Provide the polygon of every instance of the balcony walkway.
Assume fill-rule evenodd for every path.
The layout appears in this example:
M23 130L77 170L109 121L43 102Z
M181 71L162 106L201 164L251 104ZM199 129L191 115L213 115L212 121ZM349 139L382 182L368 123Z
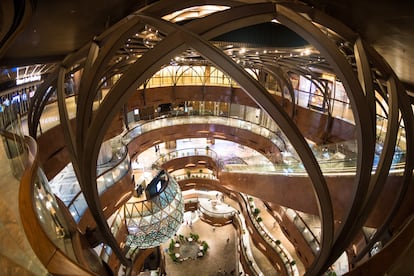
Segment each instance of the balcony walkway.
M0 148L0 165L1 163L0 177L1 181L0 186L0 270L0 275L48 275L47 270L40 262L32 250L24 232L20 217L19 210L18 201L20 182L14 177L3 145Z

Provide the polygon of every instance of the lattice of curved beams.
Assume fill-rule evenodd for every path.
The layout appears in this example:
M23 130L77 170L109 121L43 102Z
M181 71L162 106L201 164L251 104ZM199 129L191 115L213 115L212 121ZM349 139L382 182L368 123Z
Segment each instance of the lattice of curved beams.
M304 163L315 186L317 197L320 203L323 222L323 228L330 234L325 234L322 244L325 244L325 249L328 253L332 242L333 228L333 219L332 208L326 184L317 162L310 149L293 122L289 122L289 118L273 99L269 96L265 90L242 69L226 56L207 43L182 29L179 36L185 36L187 40L187 46L177 39L175 31L172 36L168 36L155 47L137 61L124 75L124 81L119 81L105 99L97 113L96 118L103 124L97 124L93 122L89 130L96 135L89 136L84 149L90 149L85 157L88 158L91 164L95 163L93 159L100 149L95 145L96 141L101 141L105 128L113 111L122 104L121 98L125 98L131 94L137 85L156 72L153 68L158 68L157 64L165 64L177 53L190 46L194 48L204 55L211 55L210 60L219 59L223 62L219 65L222 69L225 62L227 67L223 71L232 76L237 75L236 79L247 92L248 90L254 99L278 121L291 141L299 152ZM267 21L274 11L267 3L262 21ZM162 23L150 18L145 18L152 25L164 30ZM222 24L217 28L226 27L225 23L228 19L228 16L220 21L215 21ZM250 24L250 18L246 9L246 14L244 14L245 24ZM156 60L155 65L148 67L152 60ZM145 59L151 52L151 61ZM257 21L257 13L254 16ZM235 11L234 14L241 14ZM201 47L201 51L196 47ZM166 52L170 49L171 53Z
M345 56L331 40L335 32L331 32L326 36L308 20L296 13L280 5L276 5L277 9L276 18L280 21L300 34L317 47L329 61L344 83L353 107L358 128L359 151L358 173L354 193L354 200L347 219L336 237L336 242L341 235L348 240L352 239L352 235L347 235L345 230L358 228L361 220L354 224L351 219L362 213L368 213L366 192L372 187L376 186L376 177L371 179L371 169L373 161L374 130L370 128L363 130L361 126L374 125L373 120L374 114L366 107L368 103L359 82ZM92 147L94 143L102 141L103 134L117 109L131 94L137 85L143 82L154 73L156 67L166 63L174 54L184 50L183 37L187 40L187 44L196 48L202 55L206 55L224 62L223 66L240 74L235 79L244 84L242 86L255 96L257 102L268 111L272 111L273 115L280 113L265 96L260 94L263 90L253 82L230 61L201 39L193 34L180 30L172 33L140 59L127 70L122 81L116 84L105 100L98 112L103 117L97 116L92 122L90 131L87 136L86 147L87 154L83 155L85 164L89 163L88 168L93 169L95 157L99 151L99 146ZM222 13L210 16L206 19L202 19L186 24L185 28L201 35L204 39L208 39L230 29L274 18L274 5L268 3L261 5L255 5L253 11L242 10L246 7L238 7ZM333 257L328 258L328 254L340 252L347 246L346 242L333 244L333 238L325 238L319 258L308 274L317 274L324 271L330 263ZM341 24L323 17L340 36L353 42L356 36ZM321 175L312 171L314 183L320 190L319 197L323 195L322 204L326 204L326 194L323 187L324 181L319 179ZM406 124L413 124L412 115L407 107L399 101L398 105L405 115L404 120ZM382 168L377 171L382 175L387 169L390 154L388 153L381 157ZM148 17L144 20L162 29L168 29L171 33L171 28ZM311 155L302 143L301 139L294 139L294 146L305 151L302 155ZM310 156L305 156L302 161L309 167L318 167ZM207 30L201 25L213 19L223 25L207 24L212 28ZM332 225L332 221L324 223L325 237L334 235L326 226ZM387 137L389 146L393 144L395 131L393 129ZM326 214L322 214L322 220L332 220L332 214ZM395 129L395 115L392 116L390 126ZM412 139L407 139L407 152L411 147ZM133 69L137 69L138 78L131 73ZM290 123L287 119L284 128L291 128ZM151 54L155 62L146 57ZM406 179L411 178L410 173L406 173ZM408 163L407 168L413 168ZM220 16L227 16L226 20ZM165 45L170 41L172 45ZM289 136L294 135L292 130ZM335 250L330 250L333 245ZM122 92L126 93L122 95L118 95ZM176 40L171 38L176 36ZM140 69L141 65L145 69Z
M412 156L413 144L414 140L413 129L414 118L409 104L409 100L402 85L395 74L387 63L378 54L373 48L357 39L356 46L359 55L363 59L367 59L367 61L358 62L360 67L368 66L368 59L375 67L381 71L383 76L388 76L387 85L388 83L387 96L387 100L389 109L388 116L388 121L387 132L385 142L387 149L383 150L380 164L381 168L377 169L375 176L377 181L373 183L373 187L371 190L365 209L370 210L374 208L378 195L384 184L394 151L398 129L400 123L398 117L401 115L404 122L406 137L406 156ZM401 181L401 186L400 191L383 224L376 232L372 238L368 242L366 246L352 261L354 263L362 258L382 236L387 231L403 200L411 180L414 162L411 158L407 158L405 165L404 175ZM368 71L366 67L362 69L366 71L363 77L365 82L371 79L371 76L367 76ZM362 220L368 216L368 212L364 211ZM360 222L361 226L363 221Z
M30 102L28 114L27 116L28 122L29 135L36 139L37 135L37 130L40 122L40 118L43 111L50 98L53 93L53 89L49 89L49 86L56 87L57 76L58 74L58 69L51 73L43 83L39 86Z
M264 70L275 76L276 76L276 78L280 80L280 81L283 85L279 86L282 88L282 100L285 100L283 87L287 87L289 94L291 98L290 100L292 104L291 115L292 119L294 117L296 108L295 93L292 84L289 79L289 78L285 72L279 66L271 65L266 63L265 65L264 63Z

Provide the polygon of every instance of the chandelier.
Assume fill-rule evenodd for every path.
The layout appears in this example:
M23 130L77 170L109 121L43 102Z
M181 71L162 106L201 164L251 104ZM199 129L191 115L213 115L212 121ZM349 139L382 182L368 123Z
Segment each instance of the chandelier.
M150 248L158 246L174 236L183 221L184 205L182 194L178 183L166 172L162 169L156 176L147 186L141 195L134 197L124 205L124 216L128 233L126 241L127 245L131 248Z

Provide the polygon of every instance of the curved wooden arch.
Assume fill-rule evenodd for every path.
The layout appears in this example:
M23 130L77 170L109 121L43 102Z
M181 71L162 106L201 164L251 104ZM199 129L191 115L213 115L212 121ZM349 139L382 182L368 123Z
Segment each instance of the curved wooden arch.
M176 79L174 79L174 87L178 82L181 77L182 79L182 77L185 73L186 72L191 70L197 73L197 78L199 78L201 82L205 85L205 81L203 80L203 76L199 75L193 68L194 67L190 65L189 68L186 69L181 72L181 74L177 75L176 74Z
M47 78L39 87L30 102L28 113L27 118L28 116L28 125L29 135L35 139L36 139L37 135L37 130L40 122L40 118L43 111L46 105L52 94L52 90L48 92L48 88L51 86L56 86L58 72L57 68L55 71L50 74Z
M391 68L373 48L365 44L365 49L371 60L379 70L381 70L385 76L390 76L391 88L390 86L391 94L396 94L394 97L398 96L398 107L404 121L404 125L406 129L406 156L412 156L414 148L413 144L414 142L414 116L411 110L408 97L403 86ZM372 248L373 244L381 238L389 229L389 227L399 209L402 204L407 191L413 174L414 162L413 158L407 158L406 160L403 178L401 182L401 188L382 226L378 228L374 236L370 239L365 247L351 262L355 263L361 259ZM400 122L395 122L393 123L398 125L392 127L398 127Z
M209 57L210 60L218 59L227 65L224 67L222 63L218 67L224 69L223 71L232 76L237 72L237 78L235 78L256 101L277 121L282 121L281 125L290 140L300 154L303 162L314 184L316 196L320 205L321 214L323 223L322 227L330 234L325 234L322 239L322 248L321 252L328 256L331 247L333 236L333 212L328 190L325 181L318 164L309 147L298 130L281 108L275 108L277 104L259 84L254 80L242 69L234 64L227 56L199 38L184 30L180 30L179 35L175 32L168 36L155 47L147 53L151 53L151 63L147 58L149 54L145 55L134 64L115 85L114 87L104 100L95 118L99 118L99 123L93 122L90 129L90 136L87 137L85 148L90 150L86 151L85 164L96 164L96 158L99 151L99 144L102 140L104 132L110 120L112 113L130 96L137 84L143 82L154 73L161 63L165 63L172 57L186 48L184 41L177 40L184 36L188 45L194 48L199 52ZM156 19L146 18L153 25L161 29L163 24ZM262 20L268 20L272 13L268 9L275 6L266 4L267 9ZM97 180L89 176L90 184ZM94 166L89 166L91 172L95 170ZM258 15L256 13L253 17L257 20ZM92 185L92 189L96 190L96 185ZM248 23L251 18L247 17L246 22ZM95 190L91 193L97 194Z
M287 87L288 90L291 97L292 108L291 113L291 118L294 118L295 114L296 103L295 99L295 95L293 87L291 83L288 79L288 77L281 67L265 63L264 65L264 69L268 72L277 77L283 85L282 87L281 85L282 91L282 100L284 100L284 95L283 86Z
M298 153L311 179L321 216L321 225L323 233L321 242L322 246L319 256L329 256L331 245L333 241L333 211L328 189L318 163L304 138L289 117L284 111L270 96L264 88L251 78L249 74L233 63L229 57L217 49L212 47L206 42L195 36L190 33L186 33L186 39L188 44L197 50L209 59L215 62L217 66L226 72L231 72L232 78L236 80L245 91L248 94L276 121Z
M29 135L36 139L37 135L37 128L38 128L41 115L46 105L48 100L52 94L52 91L48 91L49 86L55 86L57 90L57 83L59 72L58 66L55 71L51 73L48 77L40 86L37 90L29 106L28 117L28 121ZM82 47L79 51L67 57L64 62L67 66L76 63L81 67L84 63L83 58L86 48L87 47Z
M299 75L305 78L311 82L324 94L324 98L327 98L326 92L324 88L321 86L319 78L310 70L306 71L301 68L295 68L289 67L284 70L289 71ZM332 116L331 111L331 105L329 101L326 101L326 103L328 111L328 116ZM310 78L305 74L307 74L311 75L312 78Z
M28 146L28 158L25 170L21 179L19 193L19 212L22 219L21 221L28 240L33 250L39 259L48 271L53 274L66 275L98 275L69 257L51 240L51 239L45 232L41 224L38 219L38 215L34 203L34 189L36 186L34 182L36 177L38 177L38 152L37 145L33 138L29 137L25 137L24 143Z
M217 63L219 68L234 78L256 102L278 122L300 154L302 160L313 182L316 196L319 200L323 231L322 240L322 250L307 274L321 274L335 260L335 256L343 251L353 237L353 232L346 232L350 229L357 229L363 219L353 222L354 218L366 213L369 208L367 193L373 187L380 187L377 181L380 175L386 173L391 153L386 153L381 159L381 166L377 176L371 177L371 172L374 156L375 132L370 128L364 129L366 125L375 126L372 110L365 108L373 103L366 97L353 69L344 56L338 49L334 42L309 20L282 4L263 3L259 4L238 6L232 9L190 22L181 27L147 16L136 13L132 17L137 19L129 27L146 22L168 33L165 38L128 68L122 77L112 88L94 117L91 110L92 93L87 92L83 99L85 111L77 115L86 115L77 131L83 133L76 139L78 146L72 148L75 158L79 160L79 177L85 186L85 193L88 193L88 202L96 213L101 212L96 189L96 160L104 134L116 112L135 90L138 85L142 84L162 66L168 63L172 57L190 47L194 48L205 57ZM316 161L309 147L283 110L267 95L262 87L228 57L206 41L230 30L255 23L270 21L274 17L315 45L327 59L344 84L355 115L358 143L358 163L352 204L345 221L334 237L332 206L324 178ZM107 43L100 49L94 45L89 58L91 68L85 76L92 89L100 78L106 64L103 60L111 58L120 40L115 39L117 35L110 38L99 40ZM393 92L393 116L389 126L394 129L387 134L387 150L395 143L395 105L396 94ZM359 65L365 76L368 69L365 65ZM409 107L400 105L405 114L409 112ZM160 6L158 12L168 10L167 6ZM98 213L94 217L98 221L103 220ZM199 1L185 1L185 6ZM407 119L407 123L412 123L412 114ZM412 164L408 163L405 167L412 170ZM156 8L145 10L155 13ZM369 82L368 77L362 77L363 81ZM109 30L108 34L114 35L114 30ZM348 33L349 39L353 41L352 34ZM342 28L334 22L335 28ZM357 51L363 53L358 46ZM63 91L61 86L58 90ZM106 226L103 230L108 231Z

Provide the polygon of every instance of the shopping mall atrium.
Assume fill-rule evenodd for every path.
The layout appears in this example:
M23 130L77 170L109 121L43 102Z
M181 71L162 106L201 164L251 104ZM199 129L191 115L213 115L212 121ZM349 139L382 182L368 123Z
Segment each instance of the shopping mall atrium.
M414 4L409 1L245 0L159 0L66 0L1 0L0 6L0 133L2 137L0 199L0 275L7 275L290 275L414 275L414 157L414 78Z

